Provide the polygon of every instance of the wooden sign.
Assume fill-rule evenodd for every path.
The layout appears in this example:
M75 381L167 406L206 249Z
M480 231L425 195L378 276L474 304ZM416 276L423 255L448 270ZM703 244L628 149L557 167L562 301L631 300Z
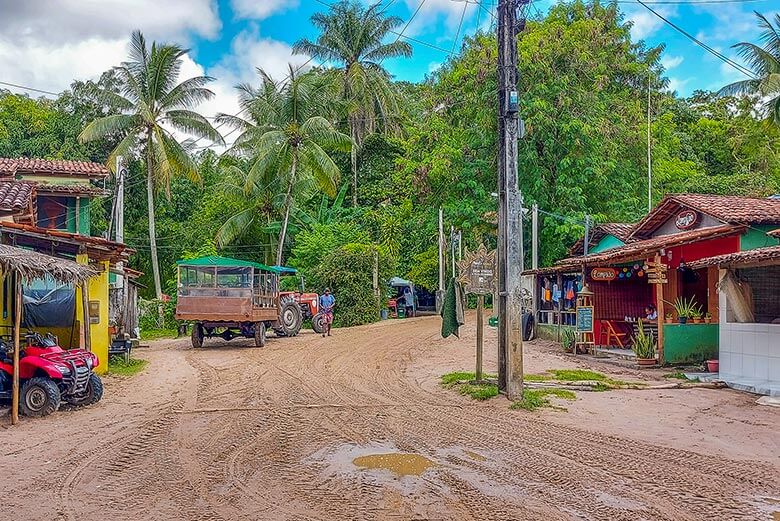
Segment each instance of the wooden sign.
M617 271L613 268L593 268L591 272L591 278L595 281L603 281L607 282L615 280L617 277Z
M692 210L682 210L677 216L675 220L675 225L678 229L683 230L688 230L696 226L699 220L699 214Z
M580 306L576 308L576 331L579 333L593 333L593 314L594 310L593 306Z
M464 284L464 292L481 295L492 294L495 288L495 250L488 252L483 243L476 251L471 253L467 252L463 259L458 264L460 275L458 281Z

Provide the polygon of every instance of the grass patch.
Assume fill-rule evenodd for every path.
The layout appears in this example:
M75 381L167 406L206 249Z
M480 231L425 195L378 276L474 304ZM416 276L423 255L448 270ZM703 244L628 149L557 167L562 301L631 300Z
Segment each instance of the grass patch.
M132 376L142 371L149 363L147 360L131 358L125 363L124 356L116 355L109 358L109 373L125 376Z
M675 372L669 373L663 375L664 378L676 379L687 380L687 378L683 372L679 371Z
M521 410L533 411L538 409L547 407L552 408L566 410L565 408L558 407L552 404L548 398L549 395L568 400L572 400L576 399L576 394L572 391L563 389L549 388L544 389L526 389L524 390L522 399L511 404L510 408L514 410L523 409Z
M179 332L175 329L156 329L152 330L141 330L141 340L154 340L168 338L176 338Z
M541 382L550 380L553 378L549 375L539 374L524 374L523 377L524 381L533 382Z
M582 369L556 369L548 371L558 380L561 381L571 382L588 381L597 382L596 389L600 391L607 390L611 388L629 385L629 382L614 379L602 373L594 371ZM637 386L642 384L633 384Z
M458 387L458 391L461 395L465 395L469 396L473 399L481 401L489 399L498 395L499 393L498 386L493 384L463 384Z
M474 372L452 372L441 376L441 385L446 388L451 389L456 388L461 395L468 396L476 400L485 400L499 395L498 386L492 383L474 383L476 376ZM497 375L484 374L482 378L489 379L495 379Z

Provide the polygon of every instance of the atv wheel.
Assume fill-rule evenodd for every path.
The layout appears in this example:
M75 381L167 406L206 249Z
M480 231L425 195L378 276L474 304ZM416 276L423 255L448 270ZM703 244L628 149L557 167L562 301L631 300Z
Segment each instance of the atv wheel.
M286 299L280 303L278 326L275 329L277 335L282 334L282 336L296 336L300 331L302 324L302 312L299 304L291 299Z
M321 313L317 313L312 319L312 328L316 334L323 334L326 330L326 325L324 315Z
M74 406L84 406L93 404L99 401L103 395L103 386L101 378L94 373L90 375L85 392L81 395L77 397L72 397L68 399L68 403Z
M40 377L35 377L26 381L21 389L20 406L21 411L24 415L32 417L40 417L49 415L58 409L61 401L61 396L60 391L55 382L48 378Z
M255 343L257 347L264 347L266 344L266 326L264 322L259 322L254 325L254 333Z
M198 323L194 323L192 326L191 339L191 343L193 348L197 349L203 347L204 333L202 324Z

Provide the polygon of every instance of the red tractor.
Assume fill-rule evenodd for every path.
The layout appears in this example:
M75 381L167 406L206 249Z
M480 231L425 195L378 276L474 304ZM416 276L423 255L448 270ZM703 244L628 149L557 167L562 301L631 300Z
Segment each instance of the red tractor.
M299 279L300 285L300 292L294 291L284 291L280 292L280 302L293 301L297 303L301 309L303 320L311 320L313 330L318 334L322 334L326 327L323 316L319 311L319 295L316 293L309 293L305 292L305 285L303 275ZM296 269L283 266L274 266L273 269L281 276L287 275L292 277L298 273Z
M49 415L58 409L63 400L74 406L90 405L100 400L103 394L103 385L101 379L92 371L100 364L96 354L80 349L64 350L57 344L57 338L49 334L43 336L38 333L30 332L25 335L26 347L20 352L19 373L21 386L20 395L20 410L24 415L36 417ZM10 402L12 397L13 362L12 360L13 346L0 338L0 400Z

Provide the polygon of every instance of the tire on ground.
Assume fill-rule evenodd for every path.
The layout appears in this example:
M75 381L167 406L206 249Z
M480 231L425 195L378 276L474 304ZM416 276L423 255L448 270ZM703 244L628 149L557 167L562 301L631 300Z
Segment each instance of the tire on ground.
M61 401L61 396L60 391L56 383L50 379L45 377L35 377L26 381L21 389L20 402L20 412L26 416L35 417L47 416L58 409Z
M263 322L258 322L254 324L255 342L256 347L264 347L266 344L266 324Z
M204 333L202 324L198 323L194 323L192 326L191 337L191 343L193 348L201 348L203 345Z
M104 390L102 381L99 376L93 373L89 378L85 394L78 397L75 397L68 399L68 403L75 406L84 406L96 403L102 398Z
M292 299L289 298L282 301L280 304L278 324L275 328L277 335L282 336L296 336L300 331L302 324L302 312L299 304Z
M323 334L326 330L325 316L321 313L318 313L312 317L312 328L316 334Z

